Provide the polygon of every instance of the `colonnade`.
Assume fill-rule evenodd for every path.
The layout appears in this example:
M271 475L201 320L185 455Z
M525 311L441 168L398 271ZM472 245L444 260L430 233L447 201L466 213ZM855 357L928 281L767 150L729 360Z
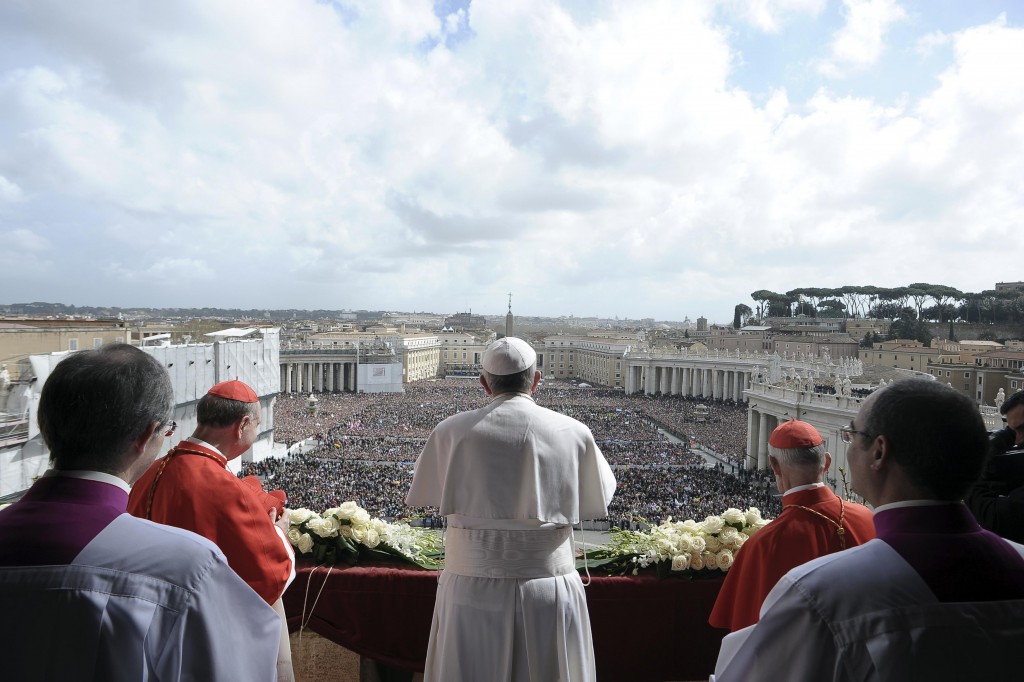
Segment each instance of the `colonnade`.
M748 410L748 435L746 468L759 470L768 468L768 440L771 434L780 425L780 420L777 415L759 410L752 406Z
M357 366L355 362L332 361L298 361L294 362L282 362L280 366L281 376L280 389L285 393L310 393L355 392L357 388Z
M690 361L683 365L675 364L656 364L652 362L628 366L625 389L627 394L642 391L650 395L658 393L665 395L702 396L708 399L733 400L738 402L743 399L743 391L750 385L753 363L743 365L720 363L697 363Z

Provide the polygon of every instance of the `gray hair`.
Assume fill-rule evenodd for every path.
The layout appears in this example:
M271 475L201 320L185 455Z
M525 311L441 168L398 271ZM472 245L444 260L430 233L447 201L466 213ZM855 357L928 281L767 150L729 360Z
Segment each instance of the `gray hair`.
M508 393L530 393L533 386L534 379L536 372L536 364L532 364L529 368L517 373L506 375L494 375L482 370L481 373L490 388L493 395Z
M44 441L49 448L51 461L57 470L91 470L117 474L133 461L130 451L132 443L145 434L155 421L161 429L168 423L174 402L170 376L164 367L150 355L130 345L116 342L97 349L73 353L57 364L43 386L37 414L38 425Z
M226 427L236 423L248 415L254 420L258 417L261 408L259 402L249 403L213 395L208 393L199 402L197 406L197 423L206 426Z
M826 449L824 443L806 448L778 448L769 444L769 454L777 460L783 467L804 469L810 471L819 472L824 468Z

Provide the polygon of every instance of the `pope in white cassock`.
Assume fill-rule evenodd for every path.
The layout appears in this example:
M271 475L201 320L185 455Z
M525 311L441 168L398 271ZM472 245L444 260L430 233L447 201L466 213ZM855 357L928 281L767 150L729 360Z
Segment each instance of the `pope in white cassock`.
M523 340L509 336L492 343L485 352L480 382L491 401L481 409L460 413L440 423L431 434L419 458L407 502L409 506L436 506L447 519L445 570L440 575L426 664L424 682L498 680L516 681L595 680L594 653L584 586L576 570L571 527L583 519L604 518L615 488L615 478L588 428L574 419L536 405L531 396L540 379L534 350Z

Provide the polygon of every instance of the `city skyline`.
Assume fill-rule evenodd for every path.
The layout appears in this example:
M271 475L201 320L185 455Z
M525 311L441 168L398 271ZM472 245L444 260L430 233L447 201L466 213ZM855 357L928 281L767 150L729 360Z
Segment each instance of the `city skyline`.
M224 0L155 6L88 0L72 4L40 0L0 8L0 290L7 301L52 301L81 306L273 309L365 309L503 314L509 290L517 316L729 321L751 291L929 282L976 292L1013 279L1024 209L1024 7L1008 0L794 0L662 2L408 2Z

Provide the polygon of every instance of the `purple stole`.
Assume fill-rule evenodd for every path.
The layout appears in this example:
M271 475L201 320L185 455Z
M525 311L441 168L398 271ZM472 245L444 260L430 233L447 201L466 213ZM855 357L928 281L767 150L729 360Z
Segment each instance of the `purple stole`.
M966 506L962 504L940 504L924 506L899 507L876 513L874 518L877 536L893 548L922 578L940 602L979 602L1024 599L1024 558L1002 538L980 527Z
M70 564L89 543L120 514L126 513L128 493L114 485L92 480L51 475L39 479L18 502L0 512L0 566L61 565Z

